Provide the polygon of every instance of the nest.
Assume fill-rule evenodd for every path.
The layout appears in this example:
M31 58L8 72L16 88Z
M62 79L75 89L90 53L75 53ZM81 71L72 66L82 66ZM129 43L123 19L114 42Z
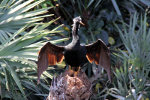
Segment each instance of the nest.
M92 84L91 83L88 79L88 78L84 72L80 71L77 73L71 70L66 70L65 72L57 77L54 77L52 81L52 84L51 84L49 96L48 95L47 100L88 100L91 95L92 92L91 89Z

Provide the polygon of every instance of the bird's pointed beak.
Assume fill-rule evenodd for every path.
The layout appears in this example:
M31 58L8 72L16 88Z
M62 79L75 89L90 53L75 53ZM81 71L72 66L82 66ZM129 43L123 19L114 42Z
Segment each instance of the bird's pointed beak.
M81 20L79 23L84 26L85 25Z

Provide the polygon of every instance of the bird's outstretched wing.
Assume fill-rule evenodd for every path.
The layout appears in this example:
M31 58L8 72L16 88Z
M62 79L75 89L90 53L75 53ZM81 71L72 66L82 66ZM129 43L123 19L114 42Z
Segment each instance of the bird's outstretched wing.
M89 62L92 63L93 61L98 65L102 66L106 71L108 75L109 80L111 81L111 76L110 61L110 51L109 50L103 41L99 39L100 40L98 40L94 43L87 45L86 46L87 53L86 56Z
M61 62L63 61L64 55L63 56L64 47L58 46L55 45L50 43L51 42L49 42L45 44L41 49L38 56L38 63L37 61L38 71L37 69L38 73L38 82L39 84L40 77L44 70L45 71L48 67L48 65L56 65L56 63Z

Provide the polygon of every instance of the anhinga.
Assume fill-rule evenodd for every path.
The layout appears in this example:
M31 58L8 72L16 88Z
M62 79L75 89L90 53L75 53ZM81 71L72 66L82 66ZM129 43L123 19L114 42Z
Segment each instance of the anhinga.
M76 70L77 69L82 66L89 61L91 63L94 61L96 64L102 66L107 72L109 80L111 81L111 78L110 73L111 75L110 68L110 54L109 50L103 41L99 39L94 43L90 44L84 46L80 45L80 39L78 33L79 28L82 23L81 21L81 17L77 17L73 19L72 37L72 42L65 46L59 46L52 44L49 42L44 45L41 49L39 53L37 65L38 65L38 83L40 77L44 70L45 71L48 67L50 65L57 65L55 64L63 61L64 58L66 63L67 64L72 67L72 68Z

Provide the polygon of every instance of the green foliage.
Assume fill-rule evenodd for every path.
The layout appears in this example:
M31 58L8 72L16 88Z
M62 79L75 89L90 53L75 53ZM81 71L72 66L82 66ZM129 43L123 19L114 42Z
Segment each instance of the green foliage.
M34 0L29 0L25 2L23 2L23 0L16 1L14 0L2 0L0 4L0 10L1 14L0 19L0 42L3 42L4 43L7 38L13 34L11 33L14 33L15 32L28 23L32 23L37 22L43 20L44 17L48 16L52 16L52 14L50 15L41 15L45 13L46 13L49 8L38 9L33 11L30 10L32 9L36 6L44 1L45 0L39 0L41 1L34 2ZM38 15L40 16L37 16Z
M119 67L121 68L115 70L114 75L115 73L117 83L114 82L114 88L111 88L110 91L111 91L110 95L122 100L139 100L143 98L149 98L150 91L149 82L149 78L150 68L149 64L150 60L150 56L149 50L150 50L149 46L148 46L150 42L149 38L150 34L150 30L147 25L147 18L145 13L144 17L136 14L133 15L135 16L131 16L129 25L123 22L123 27L122 31L117 25L115 25L119 31L121 38L125 47L127 51L123 50L121 50L123 62L123 65Z
M73 0L69 0L71 1L65 0L51 0L53 5L60 4L52 10L55 14L55 16L60 17L61 15L61 22L67 24L67 27L71 25L72 23L72 19L77 16L81 16L86 26L87 27L83 27L80 29L81 37L82 42L87 43L95 41L99 38L101 38L107 45L108 43L112 44L111 41L108 41L109 36L110 37L114 39L114 41L118 41L113 44L114 45L120 45L120 38L118 34L118 32L114 27L113 23L115 22L120 23L120 20L124 19L122 20L128 21L130 17L130 13L131 14L137 11L141 13L145 12L145 8L146 10L150 4L147 0L141 0L143 1L137 0L120 0L122 1L116 0Z
M5 86L2 88L4 92L5 88L10 93L9 98L16 97L11 94L11 93L15 93L14 92L10 90L16 90L17 86L18 87L22 94L25 96L25 91L27 91L23 89L23 83L26 82L26 85L30 80L31 82L30 84L36 87L33 82L36 82L36 77L37 79L36 73L37 73L36 69L37 69L35 61L37 61L37 58L38 52L40 49L46 42L42 41L36 42L39 40L44 37L50 33L56 33L61 31L55 31L55 29L50 31L49 31L46 29L44 29L56 20L53 20L48 23L42 24L41 25L39 24L35 26L34 27L34 28L27 33L22 36L20 36L18 37L19 34L24 33L26 32L24 30L28 27L24 27L19 30L19 31L16 32L11 36L16 35L14 38L10 36L5 44L3 42L0 46L1 46L0 51L0 58L1 68L0 72L2 73L1 76L1 80L3 83L1 83ZM53 44L58 43L67 39L62 39L55 41L51 41ZM50 74L46 72L43 74L47 76L47 77L52 78ZM8 89L11 87L16 87L13 89ZM4 95L2 95L0 96L5 97L5 93ZM40 92L38 92L36 93L40 94ZM9 84L9 83L12 83L14 84ZM47 91L50 89L46 89ZM17 93L13 94L16 95ZM8 84L6 84L4 83L8 83ZM27 86L25 87L30 87L28 86ZM9 74L6 73L11 73ZM18 93L20 94L19 91Z
M121 31L118 27L120 34L120 35L125 46L128 52L128 55L127 53L123 53L125 57L126 56L130 61L128 62L131 62L134 66L138 67L149 66L149 57L150 59L149 52L150 49L149 46L150 39L149 41L150 35L150 31L148 27L147 26L147 21L146 14L144 20L141 16L141 18L142 19L138 20L138 15L135 14L131 19L130 21L130 25L128 26L124 24L126 23L123 23L124 31ZM136 29L137 28L139 29Z
M39 8L46 8L50 6L51 7L55 7L55 4L54 6L50 0L43 0L45 1L41 3L36 7ZM39 0L35 0L33 1L37 1ZM54 1L55 1L56 0L54 0Z
M50 30L47 29L47 27L54 23L54 22L59 19L52 20L46 23L38 22L43 20L43 18L48 16L52 16L52 14L50 15L44 15L42 14L46 13L49 8L45 8L39 9L32 11L30 10L45 0L42 0L35 2L32 0L25 1L21 0L11 1L13 0L4 0L2 1L1 2L1 7L0 9L2 13L1 12L0 21L0 92L0 96L3 100L3 98L8 98L16 100L26 100L27 98L34 99L27 96L34 94L33 93L39 94L37 95L42 95L44 91L41 89L44 89L46 93L47 91L48 93L49 89L46 85L42 83L38 86L39 87L38 89L36 83L37 75L37 66L36 64L38 52L42 46L46 43L45 39L42 37L46 37L48 34L53 33L58 33L62 31L58 30L59 26ZM65 37L64 39L50 41L55 44L65 40L66 40ZM44 80L48 75L49 79L51 75L45 71L44 76ZM29 92L27 91L32 90Z

